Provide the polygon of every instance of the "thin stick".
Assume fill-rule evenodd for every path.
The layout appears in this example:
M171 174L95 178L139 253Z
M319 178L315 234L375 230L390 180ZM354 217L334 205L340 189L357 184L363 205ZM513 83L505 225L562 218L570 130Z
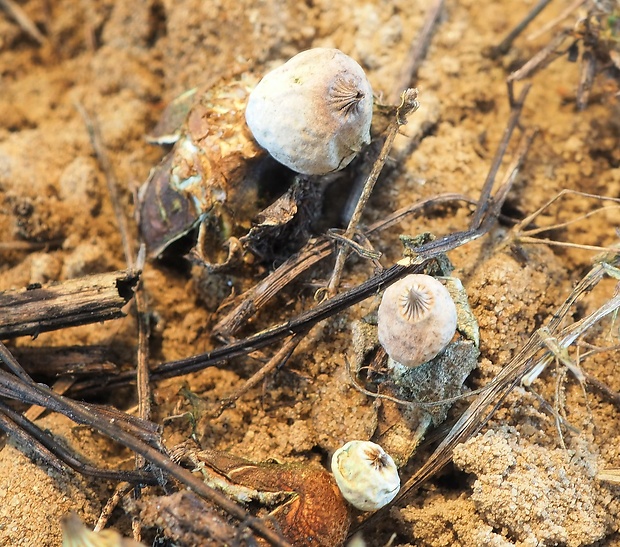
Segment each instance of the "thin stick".
M135 293L135 300L137 317L138 335L137 366L136 365L137 377L138 415L142 420L151 420L151 396L149 362L149 348L150 326L147 301L143 286L140 281ZM136 516L132 516L132 526L133 536L136 541L141 541L142 531L142 526L140 521ZM147 248L142 243L137 259L141 267L143 267ZM137 454L135 460L135 468L139 470L144 467L146 461L142 455ZM134 490L134 498L139 498L141 494L140 486L136 486Z
M269 374L288 360L297 346L303 338L304 334L300 333L293 336L286 341L278 352L262 367L239 388L232 394L220 401L219 407L215 413L214 418L220 416L224 410L233 406L240 397L246 393L264 379Z
M61 246L64 241L60 239L51 240L42 242L18 241L0 242L0 252L27 251L34 251L43 249L47 250L57 248Z
M396 112L395 118L391 123L388 129L386 138L380 153L372 168L343 237L347 239L352 239L357 228L363 211L386 161L399 128L407 123L407 116L419 109L418 94L417 89L408 89L401 94L401 103ZM333 297L336 293L348 252L347 247L341 246L337 255L333 272L327 287L327 294Z
M46 346L32 347L26 346L12 347L11 352L29 374L51 378L68 375L77 376L104 374L112 374L118 371L118 367L111 361L112 357L110 347L101 345L93 346Z
M412 204L397 210L371 225L365 233L366 237L390 228L398 223L406 216L418 212L427 207L461 201L466 203L476 205L478 201L466 195L455 193L445 193L422 199Z
M333 244L324 237L311 242L300 252L286 260L281 266L245 293L241 302L219 320L213 328L213 332L216 336L227 337L233 335L242 327L244 323L290 282L295 279L298 275L326 257L331 255L333 250Z
M0 6L15 20L22 30L28 34L32 38L41 45L46 44L48 40L38 29L34 23L26 13L17 3L12 0L0 0Z
M509 75L506 81L508 90L509 103L512 108L515 104L514 91L514 82L519 81L528 77L538 70L543 68L548 65L554 60L562 54L558 50L559 46L564 42L568 34L567 32L560 32L543 48L538 52L527 62L520 68Z
M523 234L532 235L532 231L526 231L525 228L533 222L535 218L541 215L544 210L548 209L551 205L569 195L573 195L578 197L591 198L600 201L611 201L615 203L620 203L620 199L607 196L603 196L596 194L582 192L570 189L562 189L559 193L545 203L513 227L513 231L518 234ZM556 227L556 225L553 226L545 229L550 229ZM600 208L595 211L601 210Z
M57 393L63 395L72 387L75 382L75 378L70 375L66 375L55 380L51 387L52 390ZM33 405L23 412L23 417L33 422L37 420L46 410L46 409L37 405Z
M541 244L551 246L557 246L567 248L572 248L597 252L608 252L613 251L613 248L593 245L579 244L554 240L543 238L538 238L523 236L516 236L515 241L526 244Z
M416 77L420 66L424 59L435 29L439 21L444 5L444 0L435 0L434 4L429 8L422 27L418 33L409 51L396 85L392 93L388 99L390 104L394 104L399 100L402 90L411 87L413 81Z
M488 206L489 200L496 176L515 128L517 127L524 103L531 86L527 84L522 91L517 101L514 106L507 125L495 155L490 169L482 189L477 208L473 215L469 227L474 228L480 224Z
M515 28L511 30L498 46L491 49L491 58L495 58L504 55L508 52L514 41L543 10L550 2L552 0L540 0L536 6L529 12L523 20L519 22Z
M26 446L33 449L46 461L55 467L59 472L63 473L67 470L60 461L81 474L105 480L124 481L157 485L158 481L153 474L142 471L122 471L102 469L95 467L76 458L72 452L59 443L47 432L42 430L29 420L0 401L0 428L6 432L12 437L16 438Z
M110 497L101 511L100 515L92 531L98 532L104 529L114 510L118 505L124 496L132 490L133 485L127 482L121 482L116 485L115 491L111 497Z
M131 266L134 262L134 256L136 247L130 232L127 219L124 213L118 189L119 185L111 163L104 145L98 125L86 109L80 102L76 101L74 105L83 119L85 125L92 145L100 165L103 170L114 212L121 236L124 255L127 264Z
M612 389L605 383L588 373L584 373L586 382L590 385L595 389L605 396L615 405L620 408L620 393Z
M33 383L33 380L14 357L5 345L0 340L0 360L4 362L9 369L18 377L24 381Z
M149 347L148 343L150 335L150 324L149 320L148 307L142 283L141 281L136 288L135 298L138 328L137 374L138 387L138 416L144 420L150 420L151 414L151 395L149 381ZM137 259L140 269L144 266L146 251L146 247L142 243Z
M576 0L575 2L562 11L562 13L544 25L538 30L533 32L526 37L527 41L532 41L536 39L543 34L550 30L572 14L572 13L588 0Z
M584 110L587 105L589 99L592 86L593 85L597 70L597 60L595 55L590 51L585 50L582 56L580 71L580 78L577 93L576 107L579 111Z
M145 420L150 420L151 414L151 393L149 379L149 347L148 343L150 334L150 325L147 305L144 290L139 286L136 292L136 309L138 317L138 341L137 364L138 411L138 415ZM140 466L144 463L140 461Z
M422 27L411 44L398 77L387 98L387 104L398 104L401 99L402 90L412 87L412 82L416 79L419 68L426 55L429 45L442 13L444 5L444 0L434 0L434 4L427 11ZM361 172L355 179L352 188L342 215L345 220L350 219L351 209L358 200L360 195L363 190L366 174ZM380 138L377 142L373 143L373 148L381 146ZM413 145L415 138L409 145Z
M130 231L128 221L121 203L118 181L102 140L98 124L90 116L82 104L78 102L76 106L84 121L89 134L92 146L95 152L106 179L108 191L120 232L127 266L143 268L146 251L144 244L141 246L137 258L134 258L135 248L135 243ZM150 419L151 409L151 392L149 383L148 350L149 326L147 302L140 282L136 288L135 295L138 329L137 378L137 390L139 410L139 416L146 420ZM132 518L132 526L134 538L139 542L141 538L141 526L137 518ZM142 456L136 455L136 468L141 468L145 462ZM135 498L140 497L140 489L138 485L135 489Z
M608 212L613 210L617 211L620 210L620 206L609 206L607 207L601 207L570 219L568 221L557 223L547 226L526 230L517 233L516 237L517 239L524 236L531 237L543 232L556 230L567 227L598 214ZM609 199L620 202L614 198L604 198Z
M544 397L535 391L532 387L528 387L527 389L530 394L534 396L534 397L541 406L542 409L555 419L554 421L576 435L580 433L579 429L568 422L566 418L559 413L557 409L544 399Z

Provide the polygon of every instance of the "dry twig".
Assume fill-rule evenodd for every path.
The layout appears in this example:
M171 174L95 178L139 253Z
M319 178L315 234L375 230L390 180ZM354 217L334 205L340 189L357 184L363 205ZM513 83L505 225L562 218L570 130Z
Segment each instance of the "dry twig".
M124 271L91 275L58 283L35 286L21 290L0 292L0 340L20 336L37 336L39 333L74 326L94 323L125 316L122 309L133 296L141 272L129 269Z
M216 418L226 409L234 405L241 396L246 393L264 379L277 368L283 365L290 357L297 346L303 338L303 334L296 334L284 343L279 351L273 357L239 388L232 394L220 401L219 406L213 417Z
M0 0L0 6L15 20L22 30L28 34L32 38L41 45L46 44L48 40L39 30L32 20L20 6L20 5L12 0Z
M31 404L36 404L65 415L77 423L85 424L106 435L142 456L151 464L166 474L177 479L201 496L211 501L233 516L244 522L257 533L276 546L285 546L289 544L275 532L268 527L263 520L249 516L243 508L219 492L209 487L187 470L174 463L168 456L121 427L117 420L104 419L85 406L70 399L56 394L45 386L19 378L0 369L0 396ZM0 356L7 366L13 366L10 359L6 359L4 355Z
M368 177L343 237L348 240L352 239L357 228L363 211L386 161L396 136L401 126L407 124L407 116L419 109L418 94L417 89L407 89L402 93L400 106L396 110L395 117L388 128L386 137L379 155ZM333 272L327 287L327 295L332 296L336 293L348 251L343 245L339 250L336 259Z
M444 5L444 0L436 0L429 8L422 27L418 33L416 39L411 46L392 94L388 98L389 102L393 104L399 100L402 90L409 88L416 77L420 66L426 55L427 50L442 13Z
M506 54L510 49L514 41L527 27L543 10L552 0L540 0L528 13L508 34L500 43L500 44L492 48L490 54L491 58L496 58Z
M554 240L547 238L534 237L542 233L567 227L595 216L618 212L620 208L620 199L568 189L564 189L513 227L508 243L527 244L541 244L599 252L614 252L614 247L610 246L590 245ZM581 215L575 216L564 222L559 222L546 226L540 226L529 228L542 213L550 209L553 204L562 201L571 196L582 198L591 199L602 202L610 202L617 205L602 206Z

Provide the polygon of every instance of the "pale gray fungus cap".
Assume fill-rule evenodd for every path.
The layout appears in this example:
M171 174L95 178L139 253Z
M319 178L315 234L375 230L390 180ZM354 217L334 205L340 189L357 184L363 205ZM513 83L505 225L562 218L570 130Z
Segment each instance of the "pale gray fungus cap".
M434 277L421 274L412 274L396 282L385 290L378 312L378 338L387 353L394 361L409 367L415 367L431 360L448 345L455 333L457 324L457 311L453 300L445 286Z
M397 467L390 455L386 453L381 446L369 441L354 440L348 442L334 453L332 460L332 472L339 488L345 499L355 507L363 511L374 511L388 504L398 493L400 489L400 480Z
M348 165L363 146L370 143L370 128L373 104L372 88L362 68L358 63L338 49L328 48L315 48L297 54L286 63L267 74L250 94L246 110L246 121L256 141L278 161L297 172L309 175L322 175L342 169Z

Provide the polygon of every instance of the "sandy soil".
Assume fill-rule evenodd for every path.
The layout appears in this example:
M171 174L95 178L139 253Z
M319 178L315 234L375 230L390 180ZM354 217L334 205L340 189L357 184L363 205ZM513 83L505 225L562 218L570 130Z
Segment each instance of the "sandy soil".
M121 188L121 198L128 215L133 215L135 193L164 152L144 142L168 102L184 91L240 68L260 74L305 48L320 46L337 47L361 62L378 96L392 97L410 45L422 27L428 1L284 1L152 0L136 3L26 0L19 3L49 39L37 46L4 11L0 16L0 290L125 268L121 239L105 182L76 103L81 103L96 120ZM516 388L481 434L457 449L454 465L390 513L379 528L363 532L368 545L385 545L394 532L393 545L444 546L620 545L618 488L595 479L597 470L620 467L620 419L617 406L595 391L585 394L570 375L558 391L571 430L563 429L564 449L553 417L530 390ZM477 198L509 115L505 78L550 39L549 32L529 41L521 36L506 56L494 61L486 55L535 3L531 0L483 2L446 0L445 12L414 85L419 88L421 107L396 141L390 176L379 181L364 217L366 225L420 198L451 191ZM331 453L349 439L375 439L380 405L352 388L344 363L352 348L351 325L379 304L372 298L314 328L285 367L214 420L200 414L241 385L261 363L245 358L154 386L154 420L165 423L165 441L170 447L193 433L186 412L196 413L195 433L205 447L223 449L248 459L327 463ZM580 67L563 56L535 76L520 124L541 129L507 203L505 214L521 220L565 189L617 197L620 191L620 107L617 83L599 76L586 111L574 109ZM504 221L482 239L449 253L480 325L481 357L468 386L475 388L492 378L565 298L590 265L597 252L518 243ZM61 516L71 509L92 524L114 486L72 475L62 476L23 455L10 439L0 452L0 545L59 545ZM221 297L255 282L271 265L245 269L254 277L229 276L215 282L179 257L148 263L142 275L153 320L152 361L161 362L200 353L218 345L209 335ZM136 319L131 315L122 320L9 341L12 346L109 345L125 367L135 363ZM428 217L409 218L371 241L387 267L402 256L397 234L450 233L468 225L468 208L441 210ZM96 464L112 466L128 461L131 455L64 418L49 414L38 421ZM265 328L312 307L314 290L330 276L330 264L313 270L252 321L245 334ZM616 244L620 213L612 209L549 234L550 239L602 247ZM602 206L598 200L570 196L536 219L543 226L575 219ZM614 352L600 352L583 361L584 370L619 391ZM577 320L613 295L614 283L608 280L585 298L571 318ZM532 388L553 406L561 368L549 369ZM611 321L590 331L586 342L602 347L618 343ZM353 260L342 283L347 288L373 275L372 264ZM568 3L555 0L531 26L538 29L559 14ZM18 241L50 244L42 250L14 250L9 244ZM426 446L401 473L405 479L429 452ZM127 532L129 519L119 509L111 523ZM130 408L127 399L110 401Z

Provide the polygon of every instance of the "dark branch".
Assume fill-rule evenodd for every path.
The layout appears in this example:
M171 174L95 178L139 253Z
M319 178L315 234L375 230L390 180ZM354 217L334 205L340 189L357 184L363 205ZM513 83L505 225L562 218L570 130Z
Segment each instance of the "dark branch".
M140 272L136 270L123 271L87 276L58 283L12 291L0 292L0 339L29 335L36 336L40 333L79 325L95 323L124 316L122 308L133 296L133 292L139 278Z

